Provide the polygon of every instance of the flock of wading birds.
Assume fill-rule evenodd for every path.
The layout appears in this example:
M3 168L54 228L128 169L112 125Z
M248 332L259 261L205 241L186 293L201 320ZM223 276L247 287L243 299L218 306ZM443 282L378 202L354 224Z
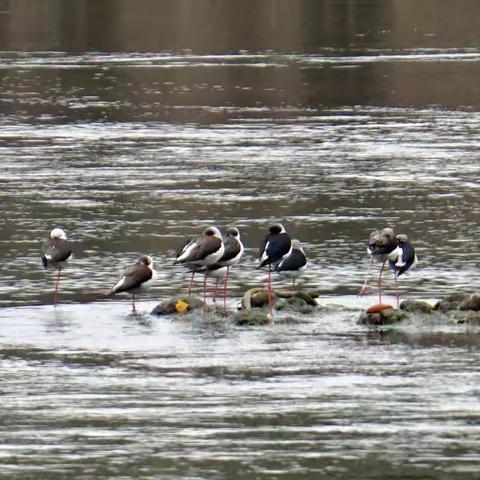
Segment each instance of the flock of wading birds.
M213 296L214 302L217 292L219 278L223 280L223 297L225 302L230 267L238 263L243 255L244 248L238 227L227 227L224 236L216 226L209 226L196 238L187 241L177 254L174 264L181 264L192 273L187 294L190 295L194 276L197 272L204 275L203 288L203 298L206 303L206 281L208 276L216 278L215 290ZM271 280L272 268L282 275L293 279L291 286L295 287L295 278L303 272L307 265L307 258L299 240L291 239L282 224L276 223L270 226L260 248L258 268L268 267L267 295L270 314L272 307L272 289ZM367 291L367 284L374 259L382 263L377 280L379 304L382 304L382 274L387 261L395 276L395 288L398 308L399 298L397 278L414 265L417 259L414 249L404 234L395 234L392 228L387 227L371 233L367 247L367 251L371 258L367 274L359 293L361 296ZM135 295L150 288L156 277L151 256L143 255L133 264L126 268L123 275L110 291L110 295L128 291L132 296L132 310L135 311ZM44 267L57 269L54 294L54 305L58 303L59 282L60 274L72 254L72 245L67 239L65 231L60 228L54 228L43 245L41 259Z

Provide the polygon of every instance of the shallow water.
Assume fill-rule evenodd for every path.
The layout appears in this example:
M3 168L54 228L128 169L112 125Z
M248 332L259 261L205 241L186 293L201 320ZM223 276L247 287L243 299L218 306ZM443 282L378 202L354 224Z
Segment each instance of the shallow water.
M0 348L1 405L0 478L353 478L472 478L479 468L478 330L464 326L425 327L416 322L387 332L371 331L355 323L360 310L375 301L375 290L365 299L355 297L368 267L365 243L371 230L389 224L408 234L421 258L417 268L399 279L403 298L434 298L459 290L478 290L479 180L478 142L480 123L477 89L480 54L466 15L439 7L423 17L407 2L299 2L292 13L286 2L265 2L253 14L260 28L250 32L251 2L234 22L218 4L218 28L207 35L199 27L206 11L187 19L174 9L157 24L122 0L112 17L122 36L109 24L99 27L106 11L93 2L79 2L91 9L90 34L80 40L80 16L71 26L59 3L47 1L39 12L32 2L0 2ZM282 220L293 237L302 239L310 262L302 283L321 290L320 304L337 304L307 317L282 318L266 328L239 328L224 319L199 316L183 322L148 315L159 299L186 289L188 274L171 263L179 246L210 224L239 226L247 249L242 263L232 269L229 306L235 309L242 291L263 281L265 273L255 270L258 247L271 220ZM142 253L152 254L159 277L151 291L139 298L140 315L131 315L128 296L107 301L104 296L126 266ZM51 307L53 272L40 269L39 246L52 227L62 225L75 245L74 257L61 277L61 306ZM459 32L438 29L431 19L455 14ZM322 4L323 29L308 20ZM188 24L183 36L170 35L169 18L179 28ZM149 2L153 17L169 2ZM345 30L337 28L343 12L350 19ZM392 277L385 274L386 295L392 294ZM225 24L234 25L231 35L224 35Z
M478 469L479 416L478 399L479 331L462 326L422 330L414 325L382 334L355 325L358 310L334 309L310 318L258 328L235 328L209 316L188 321L154 318L146 313L155 303L144 304L145 313L126 316L124 303L62 306L54 311L49 307L3 309L0 313L2 340L1 354L2 398L2 473L7 478L25 478L26 474L43 478L84 478L103 477L149 478L156 475L166 478L273 478L287 474L299 478L348 478L353 471L360 478L467 478ZM345 305L354 299L343 298Z
M5 144L2 150L1 195L5 214L0 247L7 261L0 266L4 288L0 297L10 305L43 302L52 279L39 269L38 248L52 226L62 225L76 244L75 259L62 280L63 297L74 302L93 292L107 291L125 266L143 252L153 255L161 277L153 294L176 289L182 281L183 271L171 263L184 238L198 234L207 224L238 225L248 249L244 263L236 270L235 281L244 284L257 283L261 277L253 272L258 246L271 219L283 219L292 235L302 240L312 265L306 280L328 290L356 291L366 269L365 241L372 230L387 223L408 234L418 251L421 262L416 272L405 276L404 284L414 294L444 293L479 283L476 241L479 214L476 148L478 113L357 107L315 113L281 109L281 118L257 118L258 112L250 112L250 118L236 118L235 111L221 124L200 125L153 122L92 122L56 125L52 122L7 124L0 134Z

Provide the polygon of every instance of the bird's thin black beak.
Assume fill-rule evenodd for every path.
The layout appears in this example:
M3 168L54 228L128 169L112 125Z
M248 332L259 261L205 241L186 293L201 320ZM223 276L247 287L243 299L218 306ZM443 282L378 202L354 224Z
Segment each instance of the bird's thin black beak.
M377 255L382 253L382 247L381 247L374 245L369 245L368 247L368 251L370 255Z

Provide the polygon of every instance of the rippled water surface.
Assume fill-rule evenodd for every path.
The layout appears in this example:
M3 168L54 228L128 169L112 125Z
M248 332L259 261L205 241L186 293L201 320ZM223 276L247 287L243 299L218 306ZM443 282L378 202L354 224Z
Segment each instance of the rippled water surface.
M416 269L400 278L401 297L434 299L457 290L479 291L478 244L480 212L479 170L480 105L478 98L479 53L464 15L463 38L416 19L405 1L396 13L392 2L358 1L298 2L300 10L266 0L255 12L259 29L247 29L252 3L234 23L219 6L218 15L234 29L225 36L222 22L207 35L189 15L185 36L161 37L176 16L169 9L158 30L144 13L128 10L129 2L119 1L116 24L135 47L124 46L111 24L94 24L82 38L55 2L45 2L43 11L21 9L32 2L0 2L0 123L0 478L24 479L97 478L225 479L246 478L470 479L480 468L479 331L475 327L422 324L419 320L386 332L370 331L356 323L360 310L375 301L374 291L363 300L356 297L368 266L366 243L370 231L388 224L409 235L421 259ZM228 319L207 315L174 320L148 314L161 298L186 290L188 273L172 265L177 248L208 225L238 225L247 249L242 263L232 269L230 307L235 309L245 288L263 283L266 274L255 269L258 246L270 221L282 221L293 237L302 240L310 262L303 285L319 289L322 308L307 316L281 314L267 327L234 327ZM125 267L143 253L152 255L159 276L153 288L139 299L139 315L130 314L129 297L104 298ZM61 306L52 308L53 272L40 269L39 248L53 226L63 226L75 246L74 257L61 277ZM59 18L59 35L47 36L51 18ZM320 13L326 20L320 30L308 18ZM98 22L104 8L86 1ZM386 295L392 294L392 277L385 274ZM154 15L168 3L148 3Z

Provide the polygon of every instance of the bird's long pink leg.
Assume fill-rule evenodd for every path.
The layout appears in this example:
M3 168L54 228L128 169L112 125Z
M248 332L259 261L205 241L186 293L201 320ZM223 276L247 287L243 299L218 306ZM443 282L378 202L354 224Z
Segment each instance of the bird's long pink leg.
M395 283L395 287L396 301L397 309L399 306L399 295L398 284L397 275L398 274L394 273Z
M213 301L215 304L216 300L216 296L217 294L218 284L219 278L217 277L215 284L213 296Z
M383 261L379 274L377 282L378 286L379 304L383 303L382 302L382 274L386 261L387 260Z
M367 289L367 285L371 270L371 269L373 262L373 255L370 259L369 265L365 279L363 284L358 294L360 297L363 296Z
M135 301L135 294L132 294L132 312L136 313L134 312L136 312Z
M195 271L192 271L192 274L190 282L188 291L188 295L191 296L191 292L193 283L194 275L195 275Z
M226 304L227 288L228 278L229 274L229 270L230 266L227 266L227 270L225 279L223 292L224 298L224 309L226 308Z
M205 314L206 311L206 281L207 277L208 276L204 275L203 290L203 297L204 305L203 310Z
M54 305L56 306L58 302L58 293L59 281L61 269L58 269L58 271L55 285L54 300Z
M272 316L272 297L271 278L271 264L269 264L268 284L267 297L268 295L268 305L270 319Z

